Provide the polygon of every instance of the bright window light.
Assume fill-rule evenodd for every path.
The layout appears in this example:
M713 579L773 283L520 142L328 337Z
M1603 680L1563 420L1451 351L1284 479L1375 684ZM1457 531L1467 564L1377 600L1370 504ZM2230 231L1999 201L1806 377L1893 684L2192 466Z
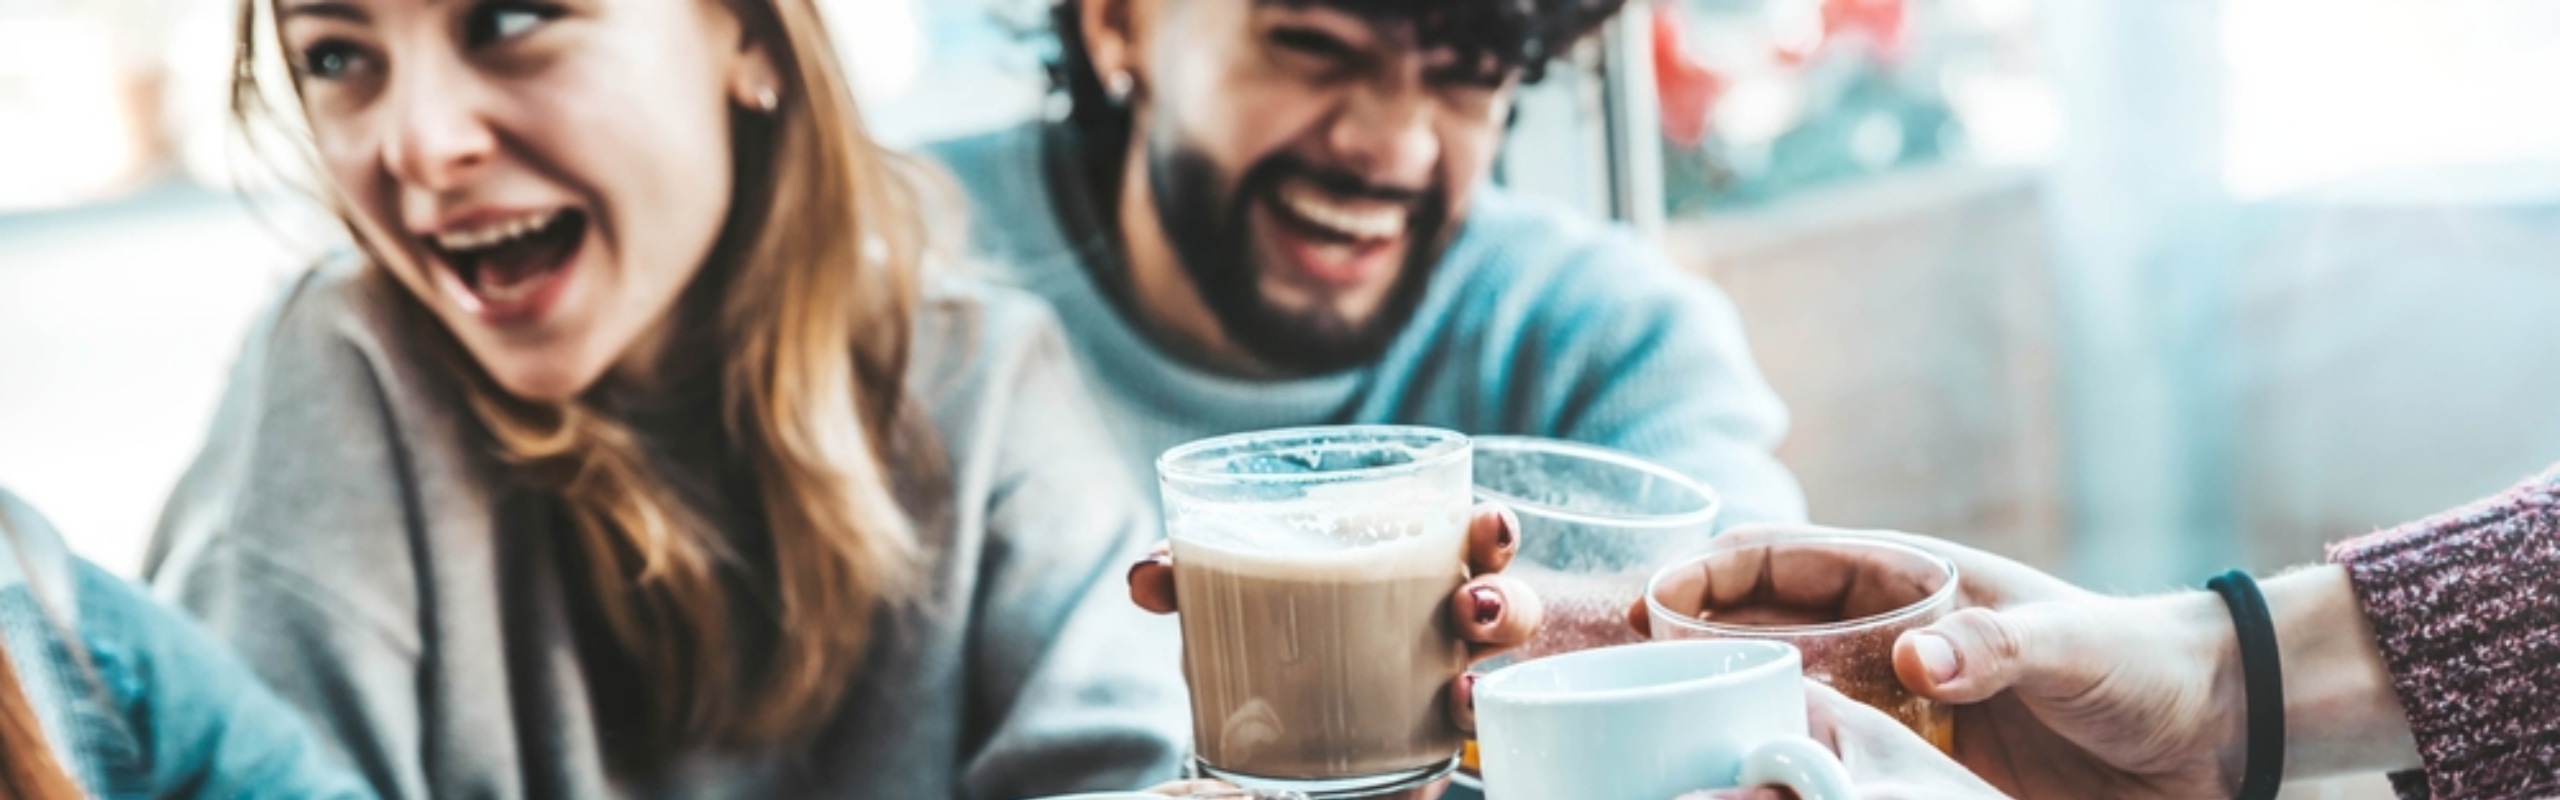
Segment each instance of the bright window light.
M2253 199L2346 186L2404 186L2437 202L2454 196L2511 197L2524 193L2560 198L2560 36L2560 3L2543 0L2227 0L2223 47L2227 63L2225 181L2235 197Z

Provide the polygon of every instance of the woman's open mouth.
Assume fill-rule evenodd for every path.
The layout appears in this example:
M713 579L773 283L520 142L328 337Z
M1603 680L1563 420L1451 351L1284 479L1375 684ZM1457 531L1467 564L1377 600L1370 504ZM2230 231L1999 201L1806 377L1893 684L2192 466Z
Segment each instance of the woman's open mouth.
M540 318L557 299L585 242L588 224L583 212L565 208L530 213L439 233L429 238L428 245L451 279L439 282L470 312L489 323L499 325L523 324Z

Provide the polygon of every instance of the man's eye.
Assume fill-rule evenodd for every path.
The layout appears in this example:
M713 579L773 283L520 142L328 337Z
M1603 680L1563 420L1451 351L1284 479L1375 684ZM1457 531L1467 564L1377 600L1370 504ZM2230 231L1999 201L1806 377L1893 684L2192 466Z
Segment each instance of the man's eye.
M1499 89L1508 84L1514 75L1512 71L1500 69L1452 67L1446 69L1436 70L1430 75L1431 81L1446 88L1460 90L1484 91Z
M342 42L325 42L306 49L300 60L301 72L305 78L321 80L335 80L347 77L363 67L364 53L353 45Z
M529 3L500 1L484 3L473 9L466 21L465 42L468 47L476 48L515 38L559 16L558 8Z
M1335 37L1309 28L1276 28L1270 35L1271 42L1282 49L1328 59L1343 59L1352 55L1352 47Z

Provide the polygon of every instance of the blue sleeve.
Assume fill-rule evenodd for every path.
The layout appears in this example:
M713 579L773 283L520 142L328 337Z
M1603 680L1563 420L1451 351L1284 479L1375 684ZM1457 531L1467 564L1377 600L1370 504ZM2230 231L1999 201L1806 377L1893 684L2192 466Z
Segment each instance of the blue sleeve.
M138 587L84 562L77 565L81 630L99 674L120 716L131 729L147 765L149 794L158 798L373 798L355 772L326 755L307 722L253 675L244 663L188 619L148 597Z
M1789 426L1786 408L1757 367L1734 304L1711 282L1679 271L1656 247L1617 232L1582 250L1559 275L1550 306L1564 317L1546 336L1558 346L1581 352L1566 360L1580 367L1556 420L1560 437L1613 447L1652 458L1709 484L1723 499L1718 527L1759 522L1802 522L1807 506L1798 482L1772 453Z

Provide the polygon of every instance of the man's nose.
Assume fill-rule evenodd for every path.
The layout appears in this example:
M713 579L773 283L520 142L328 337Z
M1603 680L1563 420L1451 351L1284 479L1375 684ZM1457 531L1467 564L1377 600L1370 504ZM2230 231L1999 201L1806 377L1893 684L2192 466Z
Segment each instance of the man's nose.
M397 180L414 188L440 192L468 185L495 157L497 139L470 85L467 69L457 64L417 64L394 75L389 91L389 131L384 147L384 166Z
M1438 111L1433 97L1417 74L1378 79L1354 89L1329 131L1328 144L1333 160L1371 183L1398 186L1420 186L1428 184L1440 156L1435 124Z

